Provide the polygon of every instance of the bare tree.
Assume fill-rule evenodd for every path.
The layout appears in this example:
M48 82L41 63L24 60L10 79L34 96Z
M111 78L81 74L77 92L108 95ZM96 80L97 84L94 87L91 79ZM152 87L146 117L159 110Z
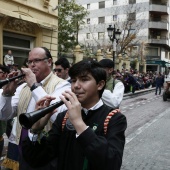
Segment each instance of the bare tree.
M138 34L141 29L146 23L145 21L141 19L143 14L144 13L139 14L140 11L145 11L143 10L146 8L138 5L140 4L130 4L132 5L124 6L121 10L125 11L124 12L124 14L128 17L124 20L118 20L115 24L117 28L121 28L121 37L118 43L119 48L117 48L117 54L130 54L130 53L132 50L133 46L140 46L141 42L143 42L143 41ZM116 11L115 12L116 14Z

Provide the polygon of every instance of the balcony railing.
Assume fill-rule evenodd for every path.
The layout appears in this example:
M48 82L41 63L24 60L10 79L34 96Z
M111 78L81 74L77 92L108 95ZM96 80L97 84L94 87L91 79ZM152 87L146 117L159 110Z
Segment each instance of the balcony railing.
M169 24L168 22L160 21L150 21L149 24L149 28L162 29L168 30Z
M150 2L150 6L152 4L157 5L161 5L168 6L168 3L166 2L161 2L161 0L160 1Z
M150 6L149 10L152 11L161 12L168 13L168 6L163 4L150 4Z
M148 43L157 44L161 44L168 45L168 37L164 36L160 36L150 35L148 41Z

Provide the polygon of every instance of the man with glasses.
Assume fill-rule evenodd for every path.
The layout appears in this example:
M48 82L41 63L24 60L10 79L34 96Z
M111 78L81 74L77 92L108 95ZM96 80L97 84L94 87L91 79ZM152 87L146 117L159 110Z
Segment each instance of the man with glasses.
M44 47L38 47L31 50L29 54L27 62L28 68L22 68L22 73L25 74L24 79L26 83L24 83L17 88L17 80L10 83L3 87L3 91L0 97L1 102L0 105L0 116L4 119L9 119L15 116L19 116L22 113L30 112L34 111L36 102L41 98L49 94L56 97L54 103L60 100L59 96L61 95L63 91L70 89L70 83L54 75L51 69L52 67L52 57L49 50ZM13 167L19 167L20 170L33 170L25 162L22 157L21 149L22 141L28 134L28 132L26 129L22 128L17 119L15 119L11 134L9 138L9 152L7 156L7 160L4 161L3 164L6 168L10 168L9 165L13 164ZM50 129L53 122L59 112L66 110L66 106L62 104L62 106L58 108L55 114L51 117L49 122L46 127L46 129ZM52 163L42 168L44 170L46 169L51 170L55 168ZM16 75L16 72L12 72L7 76L10 78ZM10 151L11 148L11 153Z
M55 67L54 71L57 76L70 82L70 78L68 74L68 73L70 66L69 61L64 57L62 57L58 59L55 63Z
M6 131L6 121L0 121L0 157L1 159L4 145L4 140L3 135ZM10 71L9 72L9 68L0 64L0 81L6 79L6 78ZM1 93L2 91L2 89L0 89Z

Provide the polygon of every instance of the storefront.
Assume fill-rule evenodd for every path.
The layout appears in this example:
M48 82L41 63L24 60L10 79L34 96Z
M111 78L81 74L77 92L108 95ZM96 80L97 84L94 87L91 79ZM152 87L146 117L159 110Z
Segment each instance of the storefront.
M148 71L157 72L161 72L165 71L166 64L165 66L166 62L162 60L147 60L146 62L147 66L146 64L146 70Z
M13 0L9 1L0 1L0 59L0 63L3 64L3 56L6 55L8 50L12 50L12 53L14 57L14 62L19 64L20 67L28 56L30 50L35 47L42 46L46 47L50 50L55 62L57 55L58 33L57 27L58 25L57 9L56 11L55 8L58 4L58 1L54 0L37 1L37 0Z

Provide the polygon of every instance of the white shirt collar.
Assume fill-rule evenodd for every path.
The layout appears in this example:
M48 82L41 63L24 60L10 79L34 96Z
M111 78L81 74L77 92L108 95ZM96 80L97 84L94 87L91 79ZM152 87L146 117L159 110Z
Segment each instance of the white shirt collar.
M83 108L82 108L84 111L87 116L89 110L95 110L102 106L103 105L103 101L100 99L94 106L89 109Z

